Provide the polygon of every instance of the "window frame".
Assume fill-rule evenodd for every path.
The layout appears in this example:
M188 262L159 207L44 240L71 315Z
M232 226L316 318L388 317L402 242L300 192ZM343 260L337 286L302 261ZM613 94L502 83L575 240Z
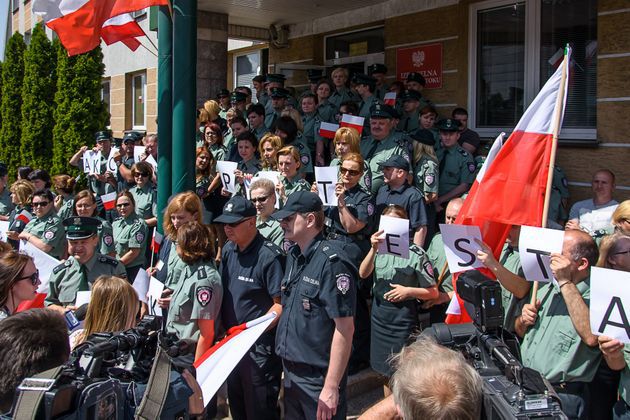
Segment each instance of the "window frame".
M147 113L146 100L147 85L146 80L146 72L132 74L131 84L132 102L132 113L131 117L133 130L146 130ZM136 81L136 77L141 77L142 83L143 112L143 125L135 125L136 103L135 93Z
M235 89L238 85L238 79L237 68L238 70L237 62L239 57L246 56L254 54L258 54L259 63L260 67L256 74L262 74L263 70L263 62L262 49L244 52L237 54L233 54L232 69L233 67L232 76L232 89ZM252 81L245 85L252 89L252 97L255 98L256 94Z

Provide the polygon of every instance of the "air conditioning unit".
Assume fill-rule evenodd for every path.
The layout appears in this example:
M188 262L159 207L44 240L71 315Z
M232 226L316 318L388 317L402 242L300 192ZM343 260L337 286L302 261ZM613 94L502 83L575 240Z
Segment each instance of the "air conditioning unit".
M288 37L289 33L289 29L288 25L280 25L272 24L269 28L269 41L271 46L276 49L287 48L289 45Z

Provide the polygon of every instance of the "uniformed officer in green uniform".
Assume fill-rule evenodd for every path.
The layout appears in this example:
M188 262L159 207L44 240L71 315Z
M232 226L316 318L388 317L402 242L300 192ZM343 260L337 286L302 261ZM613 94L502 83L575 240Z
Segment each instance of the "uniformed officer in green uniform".
M422 153L420 159L416 164L414 177L415 185L422 193L425 198L430 195L435 194L436 197L438 193L439 167L439 162L428 153ZM430 131L422 129L417 131L409 137L411 140L420 144L432 147L435 143L433 135Z
M516 319L515 330L522 339L521 346L522 362L524 366L534 369L541 373L554 387L559 396L563 411L571 419L586 418L586 412L589 406L587 386L594 378L600 363L601 354L597 345L598 341L596 336L592 334L589 323L584 321L589 319L590 279L590 268L597 263L598 251L595 242L587 233L577 230L566 230L564 237L562 254L551 254L551 270L558 283L543 283L538 290L536 305L524 304L521 316Z
M270 131L268 127L264 124L265 116L265 109L263 105L259 104L253 104L248 107L246 114L248 121L249 126L249 130L255 135L258 142L262 139L262 137Z
M120 193L116 201L116 208L120 216L112 225L114 234L116 253L117 258L124 264L127 270L127 276L131 281L135 280L137 273L144 265L146 261L145 256L145 251L148 239L148 228L146 222L135 213L135 203L132 194L128 192Z
M230 106L230 90L224 88L219 91L217 98L221 109L219 113L219 117L225 120L227 115L227 111L229 110Z
M33 211L36 217L30 221L19 235L19 239L25 240L55 258L60 259L64 256L65 252L64 229L61 221L57 216L54 210L53 196L49 189L36 191L32 197L32 205Z
M407 77L406 82L406 87L408 90L412 90L417 92L421 94L426 84L426 79L420 73L416 72L410 72ZM419 109L423 109L426 105L433 105L427 98L421 97L420 102Z
M422 97L418 91L408 90L401 95L401 99L403 108L403 114L398 124L397 128L406 133L410 133L416 131L419 127L419 114Z
M283 249L284 239L284 234L278 221L272 218L271 215L275 210L276 196L274 182L268 179L260 178L251 183L250 196L251 200L256 209L257 217L256 227L261 234L267 239Z
M303 94L301 99L302 111L303 135L306 141L306 143L311 152L312 161L321 164L318 166L323 166L324 162L324 139L319 134L321 120L317 110L317 96L312 93L308 92ZM319 149L319 155L315 152Z
M376 79L376 84L374 94L379 100L383 101L385 94L389 92L389 85L385 82L388 69L384 64L376 63L368 66L368 74Z
M112 180L115 180L112 173L107 171L107 161L109 157L112 145L111 143L113 139L112 134L110 130L106 130L104 131L100 131L96 133L96 142L100 148L100 160L99 173L94 175L89 175L89 186L92 191L99 196L107 194L115 191L115 187L111 183L107 181L110 176Z
M276 120L280 118L282 112L287 105L289 96L290 96L289 91L281 87L275 87L270 90L269 95L271 99L269 100L265 109L265 126L268 127L273 128Z
M331 94L328 101L333 104L338 110L341 106L341 104L347 101L351 101L357 103L362 99L352 90L348 87L349 73L347 69L343 67L339 67L332 71L331 76L335 89Z
M409 147L406 137L398 136L393 130L393 115L395 110L389 106L378 103L371 109L370 118L371 134L360 141L360 147L361 153L368 165L372 174L371 189L371 193L375 196L383 182L383 173L378 164L393 155L401 155L410 162Z
M8 168L4 163L0 163L0 221L8 221L10 214L15 207L11 199L11 195L8 186Z
M364 126L362 135L366 136L370 134L370 122L371 110L374 105L383 103L374 95L374 91L376 84L376 79L365 74L354 74L353 81L356 85L356 90L361 98L361 101L359 105L359 116L364 118Z
M66 237L68 241L69 258L63 263L54 268L50 278L49 291L45 301L45 305L58 310L77 309L73 306L78 291L89 291L98 277L104 275L126 278L125 266L115 259L98 253L97 249L99 242L97 233L100 222L96 218L73 216L62 221L66 231Z
M476 169L476 165L472 156L458 144L460 123L454 119L443 119L436 125L440 131L440 136L443 147L437 151L437 155L439 162L439 183L438 198L435 203L435 207L439 212L450 199L459 197L468 191L473 182Z

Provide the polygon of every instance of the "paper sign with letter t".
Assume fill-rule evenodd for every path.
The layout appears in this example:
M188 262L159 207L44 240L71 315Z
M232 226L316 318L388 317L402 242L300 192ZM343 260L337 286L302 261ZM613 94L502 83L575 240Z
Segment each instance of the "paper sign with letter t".
M381 216L379 229L384 231L381 237L385 239L379 243L378 254L391 254L405 259L409 259L409 221L410 220L387 216Z
M617 339L626 344L630 343L630 272L594 267L591 269L590 300L590 322L591 330L594 335L602 335Z
M526 279L530 281L550 282L554 279L550 266L551 253L561 253L563 245L564 231L528 226L522 226L518 246L521 263Z
M477 258L477 251L481 249L475 240L482 241L481 233L478 226L470 225L444 224L440 224L440 231L442 234L448 266L451 273L461 272L477 268L483 267L483 263Z

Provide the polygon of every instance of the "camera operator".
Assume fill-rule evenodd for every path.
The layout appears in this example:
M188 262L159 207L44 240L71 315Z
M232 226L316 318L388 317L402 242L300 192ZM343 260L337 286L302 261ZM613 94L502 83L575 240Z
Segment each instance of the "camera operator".
M11 408L17 386L26 378L55 367L63 363L68 359L70 351L68 340L67 329L63 316L52 310L40 309L36 309L18 313L0 322L0 348L4 350L3 355L0 359L0 413L7 413Z
M599 341L591 332L589 321L590 275L590 267L596 263L598 255L597 246L589 234L575 230L565 231L562 254L551 253L551 268L554 276L557 280L557 286L551 283L541 284L538 294L538 299L535 305L529 304L524 305L521 316L516 318L515 327L517 334L523 338L521 348L523 365L538 371L554 386L560 398L563 410L568 417L574 419L586 418L589 400L587 385L594 377L600 362L601 355L597 347Z
M436 420L445 419L476 420L480 417L482 401L482 379L475 369L467 363L462 354L438 344L428 337L423 336L405 348L393 359L397 368L391 379L390 383L393 395L383 400L365 412L359 420L379 420L400 418L408 420L413 419L429 419Z

